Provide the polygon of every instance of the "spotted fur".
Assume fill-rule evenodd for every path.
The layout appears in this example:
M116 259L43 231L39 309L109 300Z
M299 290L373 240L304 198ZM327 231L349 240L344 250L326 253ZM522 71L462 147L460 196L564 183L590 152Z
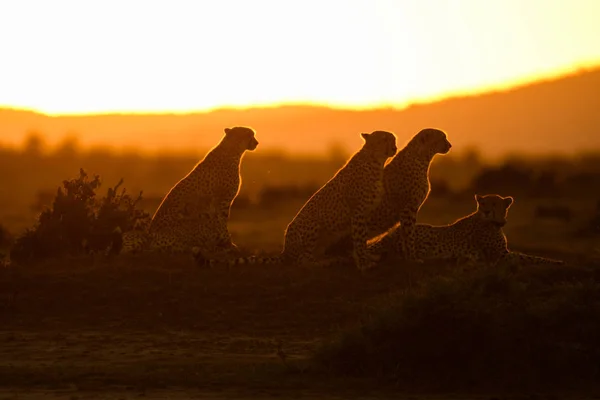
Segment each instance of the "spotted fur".
M187 252L195 248L195 252L201 251L205 256L227 256L237 253L237 247L232 242L227 225L229 218L231 204L239 192L241 184L240 169L241 161L246 151L253 151L258 145L253 129L246 127L234 127L224 129L225 134L220 143L209 152L189 173L170 189L155 213L148 228L126 232L123 236L123 253L145 250L157 250L163 252Z
M555 260L509 251L507 245L507 240L502 228L506 224L508 210L515 200L511 197L504 197L494 194L483 195L475 195L477 206L476 211L459 219L450 225L436 226L425 224L415 224L415 255L421 259L451 259L473 263L495 264L499 262L505 262L525 264L563 264L561 260ZM405 258L402 243L404 238L402 230L395 226L388 232L376 238L369 243L369 248L373 254L384 259L390 257L396 257Z
M330 244L344 235L350 235L352 240L353 256L357 268L363 270L371 267L375 264L367 252L368 226L368 216L381 200L383 192L383 169L385 161L397 152L395 134L385 131L375 131L370 134L366 133L360 134L365 142L362 148L322 187L307 201L287 227L284 237L284 247L282 253L274 257L254 258L240 258L231 264L253 263L277 263L288 262L303 265L314 265ZM198 256L197 261L201 264L214 263Z
M415 253L415 247L414 228L419 210L429 195L430 190L429 171L431 163L435 155L448 153L452 146L443 130L431 128L426 128L417 133L385 166L383 174L384 194L382 200L369 216L368 237L372 238L382 234L400 222L400 227L407 239L403 243L408 259L418 259ZM348 254L349 244L349 238L345 237L329 249L330 254L341 255Z

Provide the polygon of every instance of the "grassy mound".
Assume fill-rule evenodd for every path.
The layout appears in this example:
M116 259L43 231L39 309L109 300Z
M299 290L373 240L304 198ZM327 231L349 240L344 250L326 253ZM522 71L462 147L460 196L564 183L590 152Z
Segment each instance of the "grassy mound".
M370 376L392 380L400 386L443 390L478 388L579 388L600 380L600 271L594 268L552 267L534 267L512 272L506 269L482 269L466 274L435 278L413 292L393 296L385 306L370 315L362 325L322 345L315 355L315 363L335 374Z

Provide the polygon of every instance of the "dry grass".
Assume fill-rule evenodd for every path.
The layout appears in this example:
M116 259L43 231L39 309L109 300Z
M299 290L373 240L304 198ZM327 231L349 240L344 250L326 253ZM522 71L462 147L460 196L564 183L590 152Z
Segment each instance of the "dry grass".
M72 396L92 395L111 391L133 396L163 393L166 399L185 395L245 398L263 398L269 395L331 397L384 396L395 387L380 388L370 377L349 377L326 374L315 368L310 358L320 343L359 323L393 294L407 290L407 272L398 266L388 265L364 275L350 265L326 269L299 269L292 266L248 266L241 268L197 269L189 258L122 257L109 261L82 259L50 261L26 268L0 270L0 385L11 399L10 387L28 388L33 399L46 389L49 396L68 393ZM235 241L245 248L254 251L260 249L275 251L280 247L284 228L301 204L288 204L278 209L234 212L230 226ZM432 202L424 211L424 220L449 222L470 209L461 204ZM567 234L553 238L538 235L537 241L525 242L537 254L558 255L549 248L553 240L569 245ZM413 277L413 284L450 271L446 265L424 265ZM508 235L527 237L527 228L519 225L512 231L509 223ZM558 251L560 256L576 260L579 254ZM277 355L279 342L286 357L285 365ZM521 248L518 241L512 241L514 248Z

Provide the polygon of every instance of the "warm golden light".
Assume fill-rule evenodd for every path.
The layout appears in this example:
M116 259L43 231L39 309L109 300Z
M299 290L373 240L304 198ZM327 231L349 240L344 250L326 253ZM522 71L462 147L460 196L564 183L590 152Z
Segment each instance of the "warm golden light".
M3 2L0 6L0 36L2 43L2 61L0 65L0 106L30 108L49 113L73 113L151 111L186 111L228 106L243 106L282 103L316 103L351 107L402 106L409 102L504 86L580 67L595 65L600 61L600 2L593 0L452 0L404 1L399 0L205 1L35 1Z

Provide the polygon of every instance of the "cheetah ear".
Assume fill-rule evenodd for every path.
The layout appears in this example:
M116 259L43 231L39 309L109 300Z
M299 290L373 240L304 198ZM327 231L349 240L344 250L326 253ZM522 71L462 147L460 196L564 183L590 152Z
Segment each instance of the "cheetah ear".
M371 135L368 133L361 133L361 136L366 142L367 138Z
M513 197L509 196L505 197L504 196L503 200L506 207L507 208L508 208L512 205L514 201Z
M226 135L231 133L232 131L232 129L230 128L225 128L224 131Z

